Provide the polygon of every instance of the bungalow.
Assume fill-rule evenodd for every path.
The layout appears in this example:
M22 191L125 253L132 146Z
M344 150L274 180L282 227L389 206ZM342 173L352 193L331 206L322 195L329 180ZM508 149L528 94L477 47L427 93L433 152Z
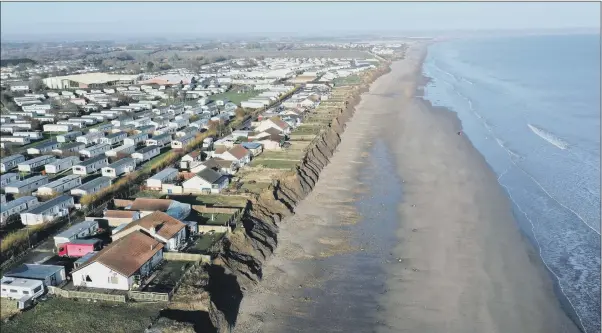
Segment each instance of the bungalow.
M160 147L162 147L168 144L172 141L172 137L171 134L165 133L166 134L157 135L153 135L153 137L149 139L146 140L146 146L149 146L154 145Z
M105 152L111 149L111 145L106 143L101 143L81 150L80 149L79 153L84 156L90 158L96 156L103 155L104 157L104 152Z
M173 180L177 178L178 174L178 170L174 168L166 168L153 176L147 179L146 183L148 188L159 190L162 188L162 184Z
M55 141L49 141L47 142L41 143L34 147L30 148L27 149L27 154L32 155L39 155L45 153L51 152L54 149L58 148L61 144Z
M74 132L63 133L65 134L57 135L56 138L57 142L61 142L62 143L66 142L73 141L79 136L83 135L84 134L80 131L72 131Z
M75 188L70 191L70 194L76 196L80 197L86 195L92 194L97 192L104 188L111 186L111 179L107 177L98 177Z
M101 169L102 176L112 178L116 178L123 174L129 173L135 170L136 166L136 161L132 158L123 158Z
M183 191L187 193L220 193L222 189L226 187L229 183L228 177L224 175L209 168L206 168L201 171L191 178L187 180L182 183Z
M8 173L0 175L0 186L3 188L8 184L19 180L18 174L16 173Z
M156 146L148 146L138 150L131 154L131 157L136 160L137 163L142 163L154 157L159 155L160 151L160 148Z
M80 163L72 167L73 170L73 174L86 175L93 173L108 165L108 157L102 155L98 155Z
M84 264L72 271L72 280L74 285L83 287L119 290L130 290L140 285L143 279L153 272L163 259L163 244L142 232L133 232L122 238L110 244L93 256Z
M171 142L171 148L174 149L184 149L188 145L194 141L196 137L197 136L193 133L194 134L189 134L179 138L175 139Z
M35 207L40 204L39 203L37 198L33 196L24 196L14 200L4 203L0 206L0 225L4 225L10 217L16 216L22 212Z
M119 154L126 156L127 156L135 152L137 146L133 145L125 145L125 144L105 152L105 155L109 157L114 157L118 155Z
M114 227L127 224L131 222L140 218L141 216L140 212L136 211L116 210L105 210L103 213L103 219L108 221L109 226Z
M43 127L43 132L57 133L60 132L69 132L75 127L71 124L44 124Z
M127 137L127 133L122 131L120 131L108 135L104 137L100 138L99 142L112 145L122 142Z
M81 177L78 175L68 175L38 188L37 195L41 196L57 194L61 194L81 185Z
M156 211L161 211L177 219L182 220L186 219L189 215L191 210L191 205L173 200L167 199L136 198L125 208L132 211L139 211L142 217L150 214Z
M140 133L128 137L124 139L124 144L131 145L137 146L139 143L144 143L149 137L150 136L146 133Z
M74 156L69 156L64 158L56 160L53 162L45 165L45 172L48 174L55 174L71 168L73 168L71 167L80 163L80 159L78 157Z
M234 147L218 156L216 156L226 160L237 161L239 166L243 166L249 163L251 158L251 152L245 148L241 145L235 145Z
M268 129L269 128L274 128L278 130L286 135L289 135L291 130L290 126L285 122L279 118L278 117L275 117L261 121L257 127L255 129L256 132L261 132Z
M31 172L44 167L45 164L53 163L56 159L56 157L49 155L43 155L32 159L21 162L18 165L18 170L22 172Z
M81 142L87 145L94 143L98 143L103 136L104 138L104 133L100 132L88 132L87 134L79 136L76 139L77 142Z
M0 159L0 172L4 173L5 172L14 168L20 163L24 161L25 161L25 157L23 155L19 154L14 154L16 155L12 155L4 157Z
M80 150L84 149L86 145L84 143L78 142L70 142L68 143L63 144L58 148L52 150L52 152L58 154L75 153L79 153Z
M0 142L5 143L12 143L16 145L20 145L21 146L29 144L31 141L29 137L8 136L7 136L4 136L0 137Z
M62 195L60 196L45 202L25 212L20 214L21 218L21 222L25 225L35 225L54 220L55 219L69 214L69 209L74 207L74 200L72 196L66 195Z
M48 184L48 176L39 175L32 177L26 179L10 183L4 186L5 193L12 193L19 194L28 193L33 191L43 185Z
M180 167L181 169L185 169L189 170L193 169L198 166L202 163L202 155L200 151L194 151L190 153L185 155L181 158Z
M140 231L144 232L165 245L164 250L167 251L177 251L185 245L186 231L186 224L172 217L165 213L157 211L132 222L129 224L119 232L111 236L112 240L115 241L120 239L132 233Z

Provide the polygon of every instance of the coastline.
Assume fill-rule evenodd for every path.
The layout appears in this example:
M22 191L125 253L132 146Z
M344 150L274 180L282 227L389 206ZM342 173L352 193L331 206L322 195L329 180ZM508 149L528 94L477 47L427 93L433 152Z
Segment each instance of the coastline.
M434 107L420 97L420 87L428 78L422 77L421 66L425 54L414 48L407 60L393 62L390 72L378 78L351 105L356 111L351 121L345 116L335 139L336 153L330 156L317 148L322 157L310 155L309 160L318 159L320 166L311 168L311 184L287 184L274 191L276 199L284 203L289 211L272 209L262 213L264 218L274 219L273 223L254 224L246 239L226 244L223 266L234 272L238 290L219 297L235 299L224 305L212 295L209 313L212 321L221 333L234 325L233 332L325 331L321 324L334 325L333 330L342 329L334 318L350 318L350 304L334 304L337 308L329 310L333 296L326 293L329 281L341 282L339 275L349 273L344 263L347 257L360 258L371 245L352 232L372 219L362 214L358 200L363 194L374 197L374 192L361 172L375 156L372 148L377 145L391 161L403 183L403 199L398 199L397 215L384 218L395 222L395 243L373 268L382 267L385 272L374 279L385 277L381 283L373 284L374 297L356 293L356 297L375 309L353 319L353 324L371 326L380 332L416 331L425 332L576 332L580 331L560 308L559 301L553 294L551 281L519 232L506 196L486 162L466 137L456 135L462 124L455 114L443 108ZM343 281L349 292L365 282L353 277ZM318 317L326 323L312 321L312 306L324 310ZM222 269L218 274L210 274L212 279L231 279L231 274ZM253 249L243 248L242 241L252 242ZM241 261L251 272L238 268Z

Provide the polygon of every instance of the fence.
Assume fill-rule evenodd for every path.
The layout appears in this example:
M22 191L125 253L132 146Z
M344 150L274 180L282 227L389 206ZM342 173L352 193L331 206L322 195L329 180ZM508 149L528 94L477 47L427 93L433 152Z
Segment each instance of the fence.
M129 291L128 294L128 299L131 300L137 301L156 302L169 302L172 296L168 293L143 292L135 291Z
M76 291L66 290L52 286L48 286L49 293L55 295L66 298L74 298L91 299L96 300L117 302L126 303L126 295L119 295L99 293L89 292Z
M165 260L180 261L205 262L209 262L211 257L204 255L191 253L171 252L164 252L163 257Z
M216 213L233 214L237 214L240 210L239 208L219 207L209 207L206 205L193 205L192 208L196 211L200 213Z

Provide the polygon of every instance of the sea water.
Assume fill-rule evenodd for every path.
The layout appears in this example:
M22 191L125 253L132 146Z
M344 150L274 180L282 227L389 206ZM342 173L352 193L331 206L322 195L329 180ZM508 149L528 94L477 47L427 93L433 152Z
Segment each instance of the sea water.
M462 123L463 131L497 174L499 182L506 190L513 204L514 212L521 230L531 241L555 281L559 297L570 315L585 333L600 332L600 84L600 35L565 35L561 36L536 36L484 38L446 41L430 45L422 73L431 80L424 89L424 98L437 106L443 106L457 113Z

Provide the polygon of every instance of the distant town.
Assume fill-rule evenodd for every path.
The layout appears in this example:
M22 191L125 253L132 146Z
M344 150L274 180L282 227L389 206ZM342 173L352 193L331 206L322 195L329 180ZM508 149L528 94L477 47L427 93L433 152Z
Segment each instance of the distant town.
M403 43L375 44L306 44L266 50L260 45L222 46L225 56L193 55L207 47L188 47L183 50L130 50L126 47L73 46L63 60L3 59L1 71L1 213L0 222L1 296L14 301L3 301L2 319L12 317L52 295L52 299L83 299L117 302L171 302L187 272L212 261L216 244L226 235L242 227L241 219L248 207L248 201L269 189L274 179L296 168L309 148L369 76L395 58L402 57L407 45ZM40 58L57 57L69 48L55 46L40 52Z

